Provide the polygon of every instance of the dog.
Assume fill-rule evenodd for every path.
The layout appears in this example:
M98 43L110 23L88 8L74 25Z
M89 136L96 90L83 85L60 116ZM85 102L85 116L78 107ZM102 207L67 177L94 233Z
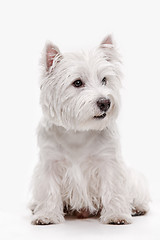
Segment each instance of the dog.
M88 217L97 215L102 223L107 224L128 224L132 222L132 216L142 215L148 212L150 198L148 188L145 180L143 176L134 172L126 166L121 157L120 142L116 122L120 107L121 69L121 63L120 56L111 35L108 35L99 46L88 52L76 53L61 53L58 47L50 42L47 42L43 51L41 60L40 97L40 102L42 109L43 116L38 127L38 144L40 149L39 160L34 172L32 183L32 198L30 206L32 213L32 224L41 225L64 223L66 214L75 214L79 217Z

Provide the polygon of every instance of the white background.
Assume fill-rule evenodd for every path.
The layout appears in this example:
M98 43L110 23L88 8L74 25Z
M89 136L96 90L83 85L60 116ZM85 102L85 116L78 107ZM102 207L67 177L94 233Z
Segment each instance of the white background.
M156 240L160 239L160 192L159 188L160 180L159 168L160 154L159 144L160 140L160 35L159 25L160 23L159 0L138 0L131 1L125 0L87 0L75 1L71 0L33 1L6 1L0 1L0 147L0 239L46 239L115 239L149 239ZM65 224L42 227L30 225L30 214L26 207L29 196L28 190L32 172L38 158L38 152L36 144L36 129L41 113L39 105L39 90L38 85L39 69L38 65L40 54L46 40L49 39L59 46L62 52L89 49L99 44L107 33L113 33L123 59L123 70L124 74L122 96L122 107L119 119L119 127L121 136L123 157L126 163L140 171L148 178L152 198L151 209L147 216L132 219L134 224L127 226L110 226L100 224L97 219L75 220L67 220Z

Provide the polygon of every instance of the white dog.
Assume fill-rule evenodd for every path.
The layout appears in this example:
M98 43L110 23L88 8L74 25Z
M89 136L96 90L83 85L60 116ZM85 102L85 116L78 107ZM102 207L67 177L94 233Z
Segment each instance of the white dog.
M143 177L139 176L125 166L121 158L119 139L116 124L116 119L119 111L120 99L119 91L121 79L120 64L119 56L112 40L112 36L108 36L104 40L98 47L88 53L83 53L79 54L71 53L62 54L56 46L51 43L46 44L42 58L41 94L40 101L43 113L43 117L39 125L38 132L38 142L40 149L40 159L34 173L33 182L33 197L31 207L33 214L32 224L47 224L60 223L64 222L64 215L69 212L74 213L76 212L79 217L87 217L99 214L101 223L122 224L131 223L132 216L145 214L148 210L149 194Z

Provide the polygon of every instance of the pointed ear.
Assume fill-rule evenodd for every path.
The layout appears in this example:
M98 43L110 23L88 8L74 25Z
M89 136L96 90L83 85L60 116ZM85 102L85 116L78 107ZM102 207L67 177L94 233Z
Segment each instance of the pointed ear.
M55 58L56 56L57 58L60 54L60 52L57 46L52 44L51 42L47 42L45 48L45 56L46 64L46 68L47 72L53 65L53 62Z
M100 48L103 52L106 60L109 62L115 61L120 62L120 56L117 50L116 45L114 40L113 42L113 37L111 35L107 35L109 36L106 36L99 46Z
M108 44L108 47L113 47L113 39L111 35L107 35L103 40L101 43L101 45L103 45L107 46Z

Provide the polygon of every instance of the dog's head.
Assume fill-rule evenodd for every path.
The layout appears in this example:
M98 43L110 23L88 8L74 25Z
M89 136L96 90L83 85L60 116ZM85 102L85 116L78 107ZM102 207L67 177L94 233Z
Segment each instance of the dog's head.
M68 130L70 129L79 131L90 130L101 130L109 126L116 119L118 112L120 100L119 93L121 73L119 67L119 56L113 43L111 36L107 36L104 40L97 48L87 53L82 53L78 54L74 53L68 53L62 54L56 46L51 43L46 44L42 57L42 76L40 84L41 84L41 103L44 115L48 118L56 125L61 126Z

